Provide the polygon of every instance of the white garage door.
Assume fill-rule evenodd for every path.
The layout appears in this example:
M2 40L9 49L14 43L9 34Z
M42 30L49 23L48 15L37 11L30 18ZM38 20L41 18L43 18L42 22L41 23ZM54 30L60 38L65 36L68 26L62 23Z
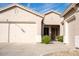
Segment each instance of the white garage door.
M69 40L70 43L73 44L75 43L75 20L74 20L70 22L69 21L68 28Z
M0 23L0 42L8 42L8 24L6 23Z
M36 38L36 31L37 33L36 27L37 29L36 24L10 24L10 37L9 35L10 39L9 37L11 43L12 42L21 42L30 43L35 42Z

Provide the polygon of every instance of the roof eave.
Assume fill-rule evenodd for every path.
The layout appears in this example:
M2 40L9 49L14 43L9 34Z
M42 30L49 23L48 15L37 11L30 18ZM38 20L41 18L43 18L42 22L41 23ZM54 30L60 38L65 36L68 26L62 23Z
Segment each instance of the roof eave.
M46 15L47 15L51 13L54 13L60 16L61 16L61 13L58 12L53 10L51 10L43 14Z
M71 3L71 4L64 12L61 16L64 17L65 14L74 7L77 3Z

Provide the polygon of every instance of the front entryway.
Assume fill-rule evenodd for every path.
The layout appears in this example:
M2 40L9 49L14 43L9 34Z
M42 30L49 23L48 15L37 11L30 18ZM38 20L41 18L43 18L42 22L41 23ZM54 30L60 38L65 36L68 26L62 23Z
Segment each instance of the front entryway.
M51 41L55 41L56 40L56 36L60 35L60 26L58 25L45 25L44 28L44 35L49 35L51 37Z

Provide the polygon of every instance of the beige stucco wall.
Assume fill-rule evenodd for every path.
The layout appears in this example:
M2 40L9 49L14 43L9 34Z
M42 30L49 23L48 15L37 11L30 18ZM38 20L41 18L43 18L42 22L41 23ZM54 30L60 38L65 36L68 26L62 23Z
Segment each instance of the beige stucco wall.
M77 34L74 34L79 36L79 13L78 11L75 15L76 19L75 24L76 31L75 29L76 33Z
M72 16L67 17L64 21L65 21L64 24L64 43L67 43L73 45L75 44L75 40L76 28L76 18L75 14L70 15ZM65 25L65 23L66 23L66 24Z
M60 35L63 35L63 25L61 23L63 20L62 16L61 18L60 15L52 12L52 13L45 15L44 22L45 25L60 25Z
M64 17L64 22L65 20L64 25L64 34L65 32L64 37L64 43L69 43L67 44L75 45L75 38L76 34L78 31L77 32L77 27L75 26L79 26L78 25L76 21L79 19L77 19L79 15L77 14L76 9L75 10L74 8L70 10ZM65 23L66 21L66 25Z
M34 30L36 34L35 33L35 38L37 38L32 41L39 42L41 41L41 24L42 18L33 14L29 12L24 10L17 7L13 7L15 8L11 8L7 10L2 12L1 14L0 12L0 24L4 23L5 24L4 22L6 22L8 23L6 24L10 24L7 22L10 22L12 22L14 25L15 21L17 25L19 21L20 22L19 25L20 23L25 24L35 24L35 27L32 27L31 25L27 27L30 27L30 29L36 29ZM3 33L5 34L2 36L3 38L6 33ZM28 34L29 37L31 34ZM2 40L5 41L7 39ZM33 38L32 35L31 38ZM18 41L21 42L21 40ZM0 27L1 29L1 25ZM7 26L3 26L5 27ZM0 34L2 34L1 32ZM1 42L1 38L0 40ZM6 29L5 28L5 30L6 30ZM18 35L18 34L17 33L17 35ZM27 37L26 36L26 38L27 38ZM29 40L29 39L28 38L28 40Z
M52 13L45 15L44 22L44 24L49 25L57 25L58 23L58 26L63 19L57 14L52 12Z
M68 23L68 32L69 40L70 44L75 44L75 20L74 20Z
M8 42L8 24L0 23L0 42Z

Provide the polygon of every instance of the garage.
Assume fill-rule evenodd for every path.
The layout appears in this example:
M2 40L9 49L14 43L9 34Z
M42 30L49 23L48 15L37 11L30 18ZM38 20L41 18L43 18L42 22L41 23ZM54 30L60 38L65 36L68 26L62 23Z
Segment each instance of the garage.
M25 23L27 24L21 23L8 23L4 24L6 23L1 23L0 26L0 42L22 42L20 43L24 42L27 43L31 43L35 41L36 39L36 30L37 32L36 28L36 24L29 24ZM33 26L33 30L32 28Z
M0 42L16 43L34 43L41 42L41 22L43 17L37 13L32 11L32 10L29 9L17 4L12 4L14 5L11 5L1 10L0 11Z
M19 23L21 24L15 23L17 24L10 24L10 33L9 31L10 35L9 33L10 37L9 35L10 42L22 42L31 43L35 41L36 39L36 24L25 24ZM32 28L33 26L33 30Z

